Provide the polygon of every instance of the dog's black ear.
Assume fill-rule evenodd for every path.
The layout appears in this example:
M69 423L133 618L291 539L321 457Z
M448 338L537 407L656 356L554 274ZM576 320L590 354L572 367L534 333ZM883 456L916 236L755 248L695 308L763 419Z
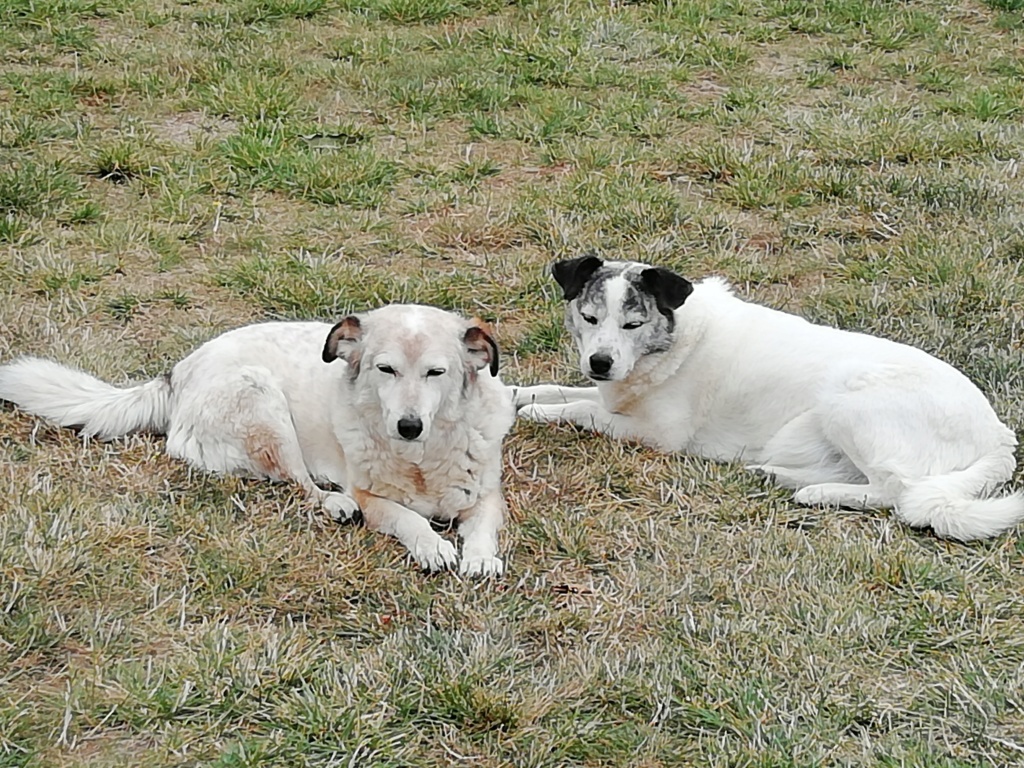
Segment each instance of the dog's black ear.
M674 310L683 304L693 290L692 284L684 278L667 269L658 267L652 267L644 270L641 274L641 282L645 291L654 297L659 311L664 315L671 317Z
M591 252L577 258L555 262L552 266L552 273L554 278L562 288L565 301L570 301L578 296L594 272L602 266L604 261Z
M336 324L328 334L322 354L322 358L325 363L330 363L337 359L343 359L351 366L354 371L358 370L360 351L360 342L363 336L363 327L358 315L350 315Z
M476 371L488 366L491 376L497 376L500 362L498 346L493 338L493 332L489 324L478 318L473 318L463 337L466 348L473 365Z

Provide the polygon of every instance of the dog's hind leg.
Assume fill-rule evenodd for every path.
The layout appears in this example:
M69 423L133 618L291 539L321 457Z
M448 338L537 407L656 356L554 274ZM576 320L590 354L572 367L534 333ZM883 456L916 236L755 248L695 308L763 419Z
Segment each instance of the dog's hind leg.
M930 415L922 411L920 392L889 388L839 389L818 408L822 425L821 436L829 448L829 454L846 466L853 468L859 477L833 478L803 483L794 495L794 501L802 504L835 506L858 510L894 507L905 486L905 476L898 468L919 462L924 449L914 443L907 436L928 435Z
M254 424L245 439L245 449L259 472L273 480L296 483L304 489L306 496L328 512L335 521L346 521L353 518L358 509L356 501L346 493L323 490L316 485L305 466L297 436L289 418L288 425L279 422Z
M765 464L745 465L745 469L771 476L774 482L783 488L796 489L811 485L826 484L859 484L867 481L861 472L844 457L838 457L834 455L825 455L818 463L808 466L781 466L773 464Z
M359 509L355 500L346 493L324 491L316 485L306 466L287 399L269 372L262 368L246 366L230 373L200 382L186 382L175 394L177 401L173 422L168 430L167 453L210 471L262 477L277 481L294 483L302 487L306 495L336 519L347 520Z
M782 427L765 445L759 453L762 463L747 465L746 469L771 475L778 484L784 487L795 489L810 485L844 483L863 483L867 480L850 458L827 439L823 432L821 415L813 410L809 410L794 418Z

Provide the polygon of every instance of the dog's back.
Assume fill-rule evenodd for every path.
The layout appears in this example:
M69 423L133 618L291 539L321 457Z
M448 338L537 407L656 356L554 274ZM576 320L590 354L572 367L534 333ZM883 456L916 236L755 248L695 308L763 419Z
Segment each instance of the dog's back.
M673 374L665 380L664 401L683 401L691 404L687 418L690 443L679 448L727 460L738 458L759 463L769 459L761 454L773 436L798 415L817 405L831 411L849 406L851 396L860 390L869 393L876 414L888 413L887 422L891 430L898 431L901 417L922 409L943 415L933 426L951 436L958 445L976 445L978 457L1001 445L1009 431L1000 423L984 395L957 369L917 348L875 336L813 324L801 317L739 299L719 279L697 283L691 297L677 312L678 337L675 349L667 355L678 354ZM641 399L650 399L655 393L647 390ZM656 421L663 425L664 413Z

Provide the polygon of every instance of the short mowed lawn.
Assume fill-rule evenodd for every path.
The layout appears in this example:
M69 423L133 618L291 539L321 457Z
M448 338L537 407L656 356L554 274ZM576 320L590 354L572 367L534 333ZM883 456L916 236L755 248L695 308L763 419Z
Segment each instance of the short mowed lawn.
M230 327L272 318L323 318L401 300L429 303L494 321L507 383L580 382L548 264L594 247L607 257L648 260L690 276L725 275L743 296L823 322L915 344L960 368L989 395L1002 419L1024 437L1024 3L1020 0L682 0L659 2L509 0L0 0L0 362L24 353L54 357L120 384L161 374L195 345ZM160 437L88 441L0 405L0 766L454 766L1024 766L1024 543L1019 532L965 546L903 527L886 512L858 514L796 507L786 493L737 466L672 455L566 428L518 423L505 443L507 575L482 582L417 572L398 543L354 525L335 525L287 486L206 475L164 456Z

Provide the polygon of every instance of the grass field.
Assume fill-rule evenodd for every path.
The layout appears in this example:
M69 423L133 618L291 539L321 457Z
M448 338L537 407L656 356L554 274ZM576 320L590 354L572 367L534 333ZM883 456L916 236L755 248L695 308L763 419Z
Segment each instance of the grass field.
M507 382L579 381L547 264L589 248L670 266L691 277L722 273L746 296L811 318L916 344L963 369L991 398L1000 416L1024 437L1024 177L1024 1L700 0L643 3L524 0L0 0L0 360L31 352L73 363L118 383L162 373L196 344L229 327L265 318L325 318L395 300L435 304L495 320ZM84 441L0 406L0 766L765 766L1024 766L1024 542L1018 533L966 547L901 527L886 514L840 514L793 506L787 494L734 466L663 454L567 429L519 423L506 441L507 575L497 583L418 574L394 540L324 519L287 487L200 474L163 456L160 439L139 436L108 444Z

